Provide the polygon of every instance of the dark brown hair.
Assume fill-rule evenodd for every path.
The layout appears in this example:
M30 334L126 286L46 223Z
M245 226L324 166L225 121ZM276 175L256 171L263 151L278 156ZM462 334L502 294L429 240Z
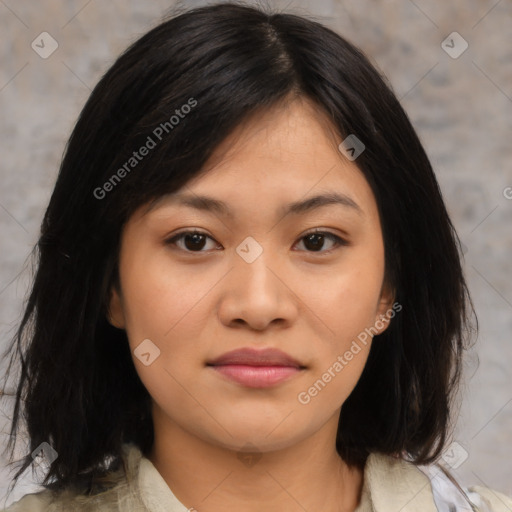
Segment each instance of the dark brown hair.
M147 455L153 443L151 398L136 374L125 331L113 328L106 319L108 291L116 281L120 236L123 226L138 207L181 187L198 174L215 148L251 114L276 107L293 95L307 98L326 114L342 138L354 133L367 147L356 162L374 192L380 215L385 248L385 275L396 291L395 300L404 307L374 343L360 381L342 407L336 444L338 452L350 464L363 465L369 452L406 455L418 463L429 463L439 456L448 432L451 400L460 376L461 362L472 306L460 264L460 243L448 215L432 167L410 121L386 81L358 49L330 29L307 17L269 11L230 2L193 9L167 19L132 44L102 77L85 104L69 140L34 253L36 272L21 324L9 349L12 353L9 367L19 360L20 372L9 446L15 438L22 412L27 425L31 451L46 441L59 453L43 482L47 488L60 489L115 467L119 464L122 443L133 442ZM160 125L167 128L155 148L128 170L126 163ZM16 478L33 462L29 452Z

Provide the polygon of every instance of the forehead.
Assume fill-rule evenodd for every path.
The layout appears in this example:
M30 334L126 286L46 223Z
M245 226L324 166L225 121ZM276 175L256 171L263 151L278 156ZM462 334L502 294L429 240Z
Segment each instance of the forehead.
M230 160L236 159L238 154L242 153L245 159L249 154L261 158L269 158L288 161L296 157L320 158L329 149L337 158L341 156L337 148L340 141L340 135L321 107L316 105L306 98L299 97L293 100L284 101L268 109L257 111L245 119L217 146L204 167L211 169L228 164Z
M308 101L295 101L252 116L237 127L216 149L203 167L202 171L177 192L160 197L151 204L146 213L165 207L185 207L234 218L246 207L257 206L275 211L277 216L305 213L324 206L342 207L348 213L362 216L375 214L376 206L372 191L363 174L354 162L349 161L337 148L342 139L324 115Z
M281 205L277 212L277 217L283 217L287 215L301 215L329 206L334 206L341 207L351 213L364 217L365 213L363 209L349 195L332 191L323 192L292 202ZM211 196L201 195L190 193L179 192L161 197L159 202L152 207L150 211L163 206L173 206L177 207L181 206L203 212L212 213L218 216L222 216L233 220L236 216L230 204Z

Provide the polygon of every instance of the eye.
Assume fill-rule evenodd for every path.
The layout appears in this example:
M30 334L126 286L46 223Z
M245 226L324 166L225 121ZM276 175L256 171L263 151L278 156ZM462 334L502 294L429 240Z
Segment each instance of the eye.
M349 245L347 241L338 236L333 233L319 230L315 230L308 233L301 237L301 241L305 240L305 246L311 249L311 250L307 252L320 252L325 253L330 252L336 247ZM323 251L319 250L324 246L325 239L329 239L334 243L334 247L330 249Z
M345 246L349 243L340 237L332 233L319 230L314 230L301 237L300 241L305 241L304 245L306 248L307 252L316 252L327 253L340 246ZM206 242L207 239L214 241L212 237L200 231L195 230L182 232L167 240L165 244L175 245L186 252L208 252L201 250L207 245ZM327 250L321 250L324 246L326 238L332 242L334 246ZM182 246L178 242L183 242Z
M166 241L166 244L176 245L187 252L206 252L201 250L205 245L205 239L214 240L209 235L200 231L195 230L191 231L182 232L177 235ZM183 240L185 248L178 246L180 245L175 242Z

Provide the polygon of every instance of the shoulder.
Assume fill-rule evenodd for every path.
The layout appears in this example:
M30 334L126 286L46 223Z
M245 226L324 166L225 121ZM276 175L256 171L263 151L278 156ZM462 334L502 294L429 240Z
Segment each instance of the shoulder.
M70 511L91 512L95 511L108 512L119 512L119 502L128 494L121 483L109 489L95 494L85 494L73 489L66 489L60 492L56 492L46 489L37 493L25 495L2 512L66 512Z
M48 510L48 507L51 501L51 492L47 490L45 490L35 493L27 494L15 502L5 509L2 509L2 512L44 512Z
M512 498L501 493L488 488L477 486L468 488L469 497L474 501L476 505L481 507L481 510L485 510L486 505L491 512L512 512Z
M56 493L48 488L36 493L27 494L4 509L0 509L0 512L67 512L71 511L90 512L110 512L144 510L141 507L136 484L141 453L136 446L130 443L123 446L123 457L124 465L118 470L111 473L99 483L93 486L93 490L89 492L78 488L67 488Z
M401 458L397 458L382 454L372 453L368 458L365 468L365 485L371 497L375 512L391 510L397 507L403 512L409 511L414 512L424 511L439 512L449 511L512 512L512 499L498 492L482 487L474 487L466 489L459 485L449 473L445 474L438 465L418 466Z

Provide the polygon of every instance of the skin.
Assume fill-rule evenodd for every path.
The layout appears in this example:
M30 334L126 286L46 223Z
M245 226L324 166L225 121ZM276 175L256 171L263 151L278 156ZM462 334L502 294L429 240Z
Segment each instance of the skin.
M186 506L201 512L233 511L353 511L360 501L364 472L348 466L335 451L335 439L341 406L354 388L366 363L371 341L307 404L299 403L297 394L308 390L366 328L372 327L393 305L393 296L384 279L384 248L377 204L363 173L337 149L341 139L318 108L300 98L254 116L237 128L216 150L202 172L178 192L208 195L227 203L234 216L197 210L173 202L171 196L162 197L149 212L146 205L135 212L123 229L120 253L120 290L111 290L110 321L117 327L126 329L132 353L142 341L149 338L161 353L148 367L134 356L135 368L153 400L155 442L149 458L177 497ZM228 380L205 363L225 352L244 347L277 347L301 362L306 368L287 381L266 389L249 388ZM329 205L297 215L278 213L285 204L330 191L349 195L362 211L340 205ZM235 250L250 235L264 250L251 264L244 260ZM348 245L339 245L328 236L316 243L306 236L314 227L343 238ZM208 235L194 242L184 237L166 244L170 238L193 227ZM241 456L245 451L256 453L249 462Z

